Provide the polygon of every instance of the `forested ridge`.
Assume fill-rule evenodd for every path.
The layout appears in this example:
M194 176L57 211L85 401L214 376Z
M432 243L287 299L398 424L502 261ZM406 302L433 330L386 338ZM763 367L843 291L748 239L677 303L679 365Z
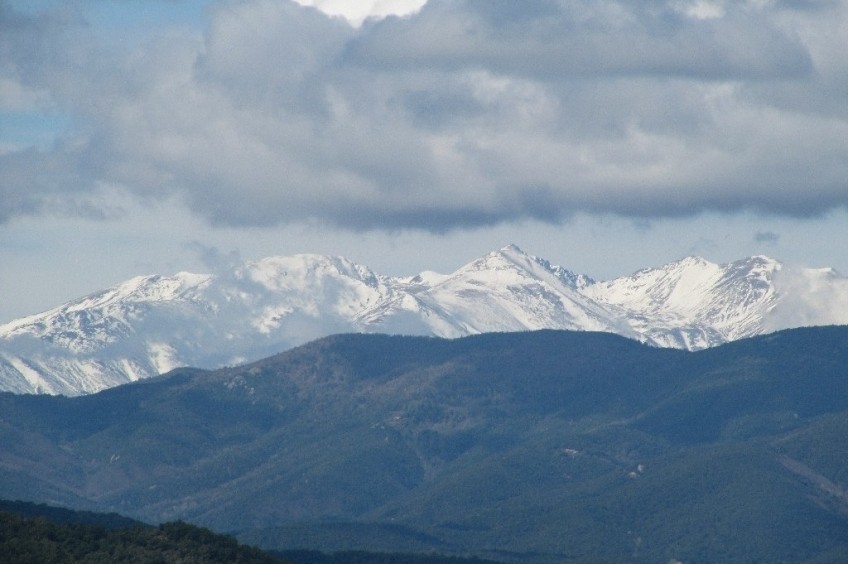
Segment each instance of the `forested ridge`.
M127 563L211 564L216 563L253 564L278 564L286 561L265 553L258 549L239 544L234 537L214 533L207 529L180 522L171 522L154 527L141 524L116 528L86 523L65 522L57 523L42 517L25 517L5 510L0 512L0 560L13 564L73 564L114 562Z
M695 353L649 347L616 335L553 331L484 335L452 340L374 335L338 335L251 364L214 371L179 369L170 374L78 398L0 394L0 498L43 501L81 509L115 512L151 523L183 521L234 535L239 541L269 551L312 550L330 554L364 552L435 554L528 563L603 562L848 562L848 507L843 496L848 480L848 327L817 327L775 333Z
M109 563L215 564L219 563L252 564L497 564L493 561L432 554L377 553L363 551L342 551L333 553L305 550L271 551L267 552L241 544L232 536L215 533L207 529L179 521L153 526L112 513L108 514L72 510L40 504L0 500L0 563L19 564L96 564Z

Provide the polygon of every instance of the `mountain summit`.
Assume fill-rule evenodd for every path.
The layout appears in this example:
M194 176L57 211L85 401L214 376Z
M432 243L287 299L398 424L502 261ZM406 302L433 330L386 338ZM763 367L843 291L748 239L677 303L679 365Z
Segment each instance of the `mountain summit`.
M332 333L363 332L456 337L476 333L531 330L544 328L611 332L657 346L696 350L783 328L848 323L848 279L829 269L793 269L767 257L758 256L720 265L695 256L609 281L596 281L534 256L512 244L476 260L447 275L425 272L410 278L385 277L344 258L315 255L278 256L244 263L225 273L137 277L115 287L0 326L0 389L14 392L80 395L159 374L180 366L211 368L257 359Z

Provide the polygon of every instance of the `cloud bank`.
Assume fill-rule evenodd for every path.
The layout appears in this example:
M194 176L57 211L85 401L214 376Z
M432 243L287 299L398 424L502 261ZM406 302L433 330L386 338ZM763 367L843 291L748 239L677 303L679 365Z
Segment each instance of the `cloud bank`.
M295 2L232 0L213 4L201 35L164 33L126 49L103 41L79 14L64 9L30 17L0 2L0 111L66 112L75 126L47 147L3 145L0 154L0 221L31 213L97 214L97 194L114 186L144 199L175 198L215 225L266 226L313 220L348 229L420 228L434 232L527 219L557 222L576 212L610 213L639 218L675 217L703 212L753 210L791 216L815 215L848 204L848 59L843 56L848 40L848 4L841 2L662 0L631 2L603 0L441 0L395 3L402 17L356 18L355 25ZM392 3L371 2L375 14L384 15Z

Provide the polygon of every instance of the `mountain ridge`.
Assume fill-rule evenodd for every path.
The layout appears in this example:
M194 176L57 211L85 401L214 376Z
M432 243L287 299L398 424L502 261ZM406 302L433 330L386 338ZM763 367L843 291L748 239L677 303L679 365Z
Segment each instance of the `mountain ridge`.
M695 352L648 346L611 333L545 330L532 332L478 334L455 339L374 334L331 335L250 364L211 371L183 370L75 398L0 393L0 497L120 513L149 523L181 519L227 533L267 549L440 551L540 564L595 561L796 562L844 562L848 549L843 493L848 479L848 381L845 374L848 327L819 327L779 331Z
M761 255L721 265L693 256L608 281L596 281L509 245L466 264L449 275L425 271L413 277L389 277L344 258L310 254L271 257L245 262L217 275L180 272L172 276L141 276L43 312L0 325L0 389L18 393L83 394L163 373L180 366L208 368L237 364L266 356L328 334L358 332L456 337L483 332L558 329L610 332L656 346L699 350L742 338L792 327L848 323L848 280L831 269L796 269Z

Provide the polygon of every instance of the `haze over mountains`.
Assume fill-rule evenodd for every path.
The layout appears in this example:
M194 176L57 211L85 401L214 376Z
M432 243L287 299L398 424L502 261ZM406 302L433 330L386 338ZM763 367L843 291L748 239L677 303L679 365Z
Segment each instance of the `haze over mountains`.
M153 376L180 366L212 368L258 359L331 333L358 332L456 337L487 332L518 331L548 328L616 333L655 346L699 350L746 337L793 327L848 323L848 279L829 269L796 269L759 255L721 266L693 256L610 281L597 281L530 255L511 245L482 257L448 275L426 272L410 278L386 277L343 258L312 255L267 258L242 264L224 273L140 277L42 313L0 325L0 391L78 395Z

